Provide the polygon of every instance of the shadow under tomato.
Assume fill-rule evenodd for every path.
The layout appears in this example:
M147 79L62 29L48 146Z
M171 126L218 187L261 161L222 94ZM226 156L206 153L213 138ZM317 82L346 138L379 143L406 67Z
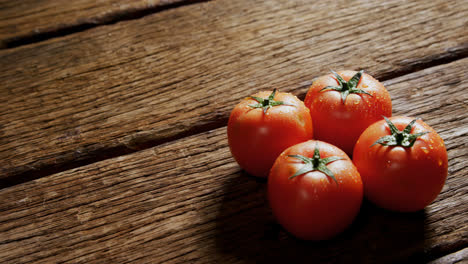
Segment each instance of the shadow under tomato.
M305 241L297 239L285 231L275 220L269 207L267 199L267 180L251 176L242 171L227 180L224 187L224 196L220 210L217 215L215 236L216 248L223 260L236 260L249 263L365 263L413 263L424 260L424 230L424 223L426 216L424 211L413 213L395 213L378 208L365 200L357 217L354 222L347 230L331 240L325 241Z

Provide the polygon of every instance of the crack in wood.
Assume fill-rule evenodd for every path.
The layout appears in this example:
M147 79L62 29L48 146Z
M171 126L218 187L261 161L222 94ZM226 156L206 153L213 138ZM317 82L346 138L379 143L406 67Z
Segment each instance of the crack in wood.
M66 24L39 31L34 31L23 35L7 38L0 42L0 49L10 49L26 45L44 41L49 39L61 37L88 30L99 26L110 25L123 21L133 20L157 13L185 6L211 1L213 0L191 0L189 1L180 1L163 5L158 5L151 7L127 9L113 12L97 17L82 19L74 23Z

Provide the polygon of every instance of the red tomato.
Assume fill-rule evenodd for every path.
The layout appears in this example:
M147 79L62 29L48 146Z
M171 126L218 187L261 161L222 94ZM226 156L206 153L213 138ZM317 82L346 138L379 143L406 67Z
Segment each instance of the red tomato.
M348 71L340 72L322 76L315 80L309 89L304 102L310 111L314 127L314 135L316 139L328 142L342 149L349 155L351 155L355 144L361 133L370 125L377 121L382 119L382 116L391 116L392 110L390 95L382 84L371 76L362 72Z
M402 116L379 121L367 128L360 137L354 149L353 160L362 177L366 197L378 206L391 210L404 212L421 210L432 202L440 192L445 182L448 171L448 162L446 149L442 138L428 125L422 121Z
M332 145L324 142L311 140L293 146L285 150L277 159L271 170L268 180L268 199L274 215L280 224L287 230L298 238L309 240L321 240L328 239L338 234L351 224L359 211L363 196L363 188L361 179L357 170L350 159L343 151Z
M228 123L228 140L231 152L235 159L242 168L252 175L260 177L267 177L271 167L278 156L284 149L295 144L306 141L312 138L313 132L312 123L309 112L302 101L295 96L289 93L277 93L264 91L256 94L252 97L248 97L242 100L232 111Z

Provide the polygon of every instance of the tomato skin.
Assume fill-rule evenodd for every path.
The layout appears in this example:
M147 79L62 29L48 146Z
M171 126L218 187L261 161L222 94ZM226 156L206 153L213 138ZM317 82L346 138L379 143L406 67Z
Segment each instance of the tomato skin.
M262 108L253 108L248 105L257 105L257 101L249 97L243 99L232 111L228 123L227 134L228 132L228 141L232 155L240 166L250 174L259 177L268 177L269 172L275 160L282 151L288 147L298 143L306 141L312 138L313 132L312 121L308 110L302 101L292 94L278 92L274 99L295 106L283 105L274 106L270 108L264 113ZM267 91L263 91L253 95L262 98L267 98L271 92Z
M375 141L384 136L391 134L388 125L383 120L375 123L365 130L359 139L354 149L353 160L363 180L365 196L371 201L380 207L395 211L410 212L422 210L434 200L443 188L448 172L448 159L446 149L442 138L428 125L421 120L416 121L411 132L412 134L429 131L430 133L418 137L413 146L407 148L400 146L385 146L378 144L370 147ZM389 118L399 130L403 130L414 118L399 116Z
M333 90L326 90L320 91L327 86L336 86L338 83L335 77L331 74L325 75L316 79L310 87L305 99L305 105L309 108L314 127L314 139L321 140L330 143L345 151L348 155L352 155L354 146L361 133L370 125L377 121L382 119L382 116L391 116L392 112L392 105L389 93L381 83L368 74L364 73L357 87L371 94L372 96L365 94L349 94L344 103L342 102L341 93ZM347 82L358 72L354 71L342 71L337 73Z
M268 199L274 215L279 223L288 231L298 238L308 240L321 240L330 239L348 227L359 212L363 196L363 188L361 179L357 170L345 152L330 144L321 141L309 140L286 149L277 159L271 170L268 180ZM326 166L334 173L337 183L330 177L319 171L312 171L290 179L288 178L300 169L304 164L289 155L302 155L308 157L313 157L316 143L319 147L321 158L337 156L344 159L331 162Z

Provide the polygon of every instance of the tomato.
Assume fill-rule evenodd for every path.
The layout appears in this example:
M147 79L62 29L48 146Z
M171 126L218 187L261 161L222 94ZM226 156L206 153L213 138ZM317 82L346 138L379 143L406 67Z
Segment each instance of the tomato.
M332 144L344 150L348 155L352 154L354 146L361 133L370 125L377 121L382 119L382 116L391 116L392 110L392 106L390 96L385 87L378 81L371 76L363 72L347 71L337 72L332 74L322 76L316 79L310 87L305 99L305 105L309 108L313 122L315 139L321 140Z
M232 111L228 123L227 134L228 132L228 141L232 155L241 167L252 175L260 177L267 177L272 165L280 153L289 146L312 139L313 134L312 121L308 110L303 103L295 96L289 93L277 93L275 89L272 93L266 91L260 92L250 97L243 99Z
M279 223L288 231L299 238L307 240L323 240L331 238L341 232L352 223L359 211L363 197L363 187L361 179L357 170L345 152L330 144L319 141L311 140L293 146L287 149L278 157L271 170L268 180L268 199L274 215Z
M354 149L353 160L363 180L365 194L368 199L380 207L396 211L408 212L421 210L431 203L435 199L442 189L448 173L448 162L446 149L442 138L428 125L423 121L401 116L398 116L379 121L367 128L360 137Z

